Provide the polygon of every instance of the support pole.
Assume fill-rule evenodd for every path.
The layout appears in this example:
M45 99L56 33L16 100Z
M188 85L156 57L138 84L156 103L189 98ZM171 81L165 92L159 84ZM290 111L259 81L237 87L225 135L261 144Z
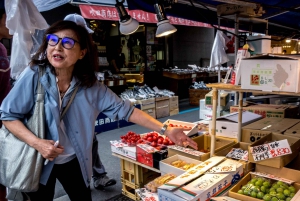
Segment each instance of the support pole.
M243 92L239 92L239 102L238 117L238 133L237 137L238 142L241 142L242 121L243 105Z
M217 109L217 104L218 94L218 90L215 88L213 88L213 101L212 122L211 122L212 124L210 133L211 137L211 143L210 156L212 157L214 155L215 149L216 133L216 121L217 113L216 115Z

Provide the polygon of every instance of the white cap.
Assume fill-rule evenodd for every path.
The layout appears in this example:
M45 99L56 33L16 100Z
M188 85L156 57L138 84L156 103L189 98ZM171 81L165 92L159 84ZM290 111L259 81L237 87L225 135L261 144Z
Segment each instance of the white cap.
M92 34L90 33L94 33L94 31L89 28L88 27L84 18L80 15L75 13L76 14L71 14L67 15L64 19L64 21L72 21L76 23L78 25L80 25L84 27L88 32L88 33Z

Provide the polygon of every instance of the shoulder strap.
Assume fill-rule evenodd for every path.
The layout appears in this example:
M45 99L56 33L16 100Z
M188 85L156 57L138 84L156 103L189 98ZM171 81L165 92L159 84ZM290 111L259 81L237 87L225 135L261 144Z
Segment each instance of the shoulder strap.
M74 99L79 87L79 85L77 85L73 92L71 97L69 101L68 102L68 103L65 108L64 107L62 114L61 112L60 120L62 120L62 119L66 113L70 106L73 100Z
M46 67L39 65L39 76L38 80L37 93L40 94L44 94L44 91L39 79L45 74L45 68ZM44 96L40 97L43 98L40 100L44 100Z

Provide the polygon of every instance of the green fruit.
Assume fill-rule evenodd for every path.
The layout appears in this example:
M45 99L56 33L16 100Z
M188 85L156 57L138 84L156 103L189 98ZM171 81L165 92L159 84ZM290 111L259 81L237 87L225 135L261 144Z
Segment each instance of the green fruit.
M264 193L262 192L258 192L257 194L257 198L262 199L264 197Z
M295 193L290 193L289 197L293 198L295 195Z
M263 181L263 186L267 187L266 188L270 187L271 183L270 185L270 182L266 181L264 183Z
M278 181L277 183L278 185L282 185L284 183L282 181Z
M296 190L295 189L293 186L291 186L288 188L291 193L295 193Z
M279 193L283 193L283 188L280 188L280 187L276 189L276 192Z
M255 186L262 186L263 182L258 180L258 181L255 182Z
M276 197L280 199L285 199L286 198L284 194L282 193L278 193L277 192Z
M288 197L290 196L290 191L286 189L283 191L283 194Z
M246 188L243 192L244 195L250 195L250 191L247 189Z
M242 186L241 190L245 190L247 187L246 186Z
M254 178L250 180L250 183L255 184L255 183L257 180L258 179Z
M272 197L271 201L278 201L280 200L276 197Z
M271 196L269 194L265 194L267 195L264 195L263 200L266 201L271 201Z
M279 186L278 184L274 184L273 183L272 188L276 189L280 187Z
M287 197L285 201L289 201L293 198L289 197L288 198Z
M260 187L254 186L256 187L252 187L251 190L257 193L260 191Z
M250 196L256 198L257 197L257 193L253 191L250 193Z
M270 193L270 189L266 189L266 193Z
M243 190L240 190L236 193L240 194L243 194Z
M273 187L269 189L269 192L274 192L272 191L276 192L276 189Z
M272 191L268 194L270 194L270 196L276 196L277 193L274 191Z
M265 186L261 186L260 188L261 192L266 193L267 192L267 188Z

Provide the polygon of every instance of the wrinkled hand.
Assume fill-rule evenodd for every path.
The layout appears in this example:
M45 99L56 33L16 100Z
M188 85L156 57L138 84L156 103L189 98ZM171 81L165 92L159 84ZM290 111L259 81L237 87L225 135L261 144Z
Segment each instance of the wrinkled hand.
M186 135L183 131L188 131L189 129L178 127L168 127L166 131L166 135L177 145L186 147L189 146L195 149L196 150L198 150L198 146L196 142L195 142L187 136Z
M62 154L64 150L63 146L59 145L56 147L54 147L55 142L53 140L49 140L39 139L38 143L36 143L34 147L44 158L50 160L48 161L53 161L58 155Z

